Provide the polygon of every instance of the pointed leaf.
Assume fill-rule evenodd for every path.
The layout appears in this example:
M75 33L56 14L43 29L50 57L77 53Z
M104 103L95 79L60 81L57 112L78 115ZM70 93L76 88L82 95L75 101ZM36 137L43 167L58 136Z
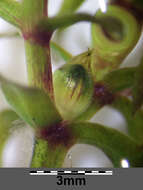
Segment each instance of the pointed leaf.
M17 27L21 27L22 26L21 15L22 9L20 3L12 0L0 0L0 17L1 17L5 20Z
M130 167L142 167L143 165L143 151L142 147L137 146L137 144L132 139L118 131L98 124L86 122L82 122L80 123L73 123L70 125L73 131L73 133L76 137L77 139L77 143L80 143L93 145L97 146L102 149L109 158L110 158L114 165L114 167L121 167L121 161L126 158L129 162Z
M85 0L75 0L77 1L73 0L63 0L62 4L58 13L59 14L71 13L77 10L82 4Z
M135 73L135 77L133 89L132 92L133 90L133 98L134 108L134 112L135 112L142 106L143 102L143 57L139 66L138 66L136 71Z
M134 140L140 144L142 144L143 142L143 112L142 110L138 110L135 115L133 114L134 110L134 106L132 101L127 99L128 98L122 97L118 97L116 101L114 101L113 105L112 103L112 107L116 109L125 117L127 124L128 132L131 137L135 139Z
M59 54L64 60L65 61L67 62L68 61L72 58L72 55L63 48L56 43L52 41L50 43L51 48L58 53L59 53Z
M49 96L39 89L37 89L26 87L21 86L15 83L9 81L1 77L0 81L3 92L8 102L19 116L25 121L34 127L45 127L45 126L53 124L60 121L62 119L61 118Z
M18 120L19 118L17 114L11 110L5 110L1 112L0 113L0 167L2 163L1 158L4 146L11 133L10 132L13 126L13 121Z
M122 68L111 72L104 77L103 82L109 86L112 90L113 92L117 92L123 90L127 88L131 88L134 82L134 77L136 69L136 67L133 67L129 68Z

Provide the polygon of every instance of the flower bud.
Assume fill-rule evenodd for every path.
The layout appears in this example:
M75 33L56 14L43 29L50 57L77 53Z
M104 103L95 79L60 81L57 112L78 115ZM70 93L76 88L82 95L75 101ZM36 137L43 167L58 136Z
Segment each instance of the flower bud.
M93 82L90 76L83 66L78 64L65 64L64 66L59 69L55 71L53 80L54 84L55 99L56 105L59 110L59 111L65 120L71 120L78 116L87 109L90 104L92 100L93 94Z

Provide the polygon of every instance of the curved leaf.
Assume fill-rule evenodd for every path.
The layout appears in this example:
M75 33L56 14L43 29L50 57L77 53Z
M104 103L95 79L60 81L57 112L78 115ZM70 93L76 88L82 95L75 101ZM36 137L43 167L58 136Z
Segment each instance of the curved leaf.
M0 80L2 89L5 96L8 102L19 116L25 121L34 127L44 127L58 122L61 121L61 118L53 103L47 94L45 94L42 90L33 88L25 87L19 85L15 83L9 81L1 77Z
M142 147L139 147L132 139L118 131L98 124L85 122L81 122L79 123L73 123L70 125L73 131L73 133L76 137L77 139L77 143L80 143L93 145L97 146L102 149L109 158L110 158L114 165L114 167L121 167L121 162L123 159L127 159L129 161L130 167L142 167L143 165L143 151Z
M138 41L141 34L141 27L134 16L128 11L120 6L109 5L107 10L106 13L102 13L99 9L96 13L95 17L101 21L101 25L93 24L91 30L92 34L92 40L93 46L97 54L103 62L108 63L106 64L111 65L112 69L114 69L118 67L122 62L125 57L129 54L134 47Z
M3 148L10 134L10 132L13 126L13 121L18 120L19 118L17 114L11 110L2 110L4 111L0 112L0 165L2 164L1 157L3 150Z
M122 113L125 118L127 123L128 131L129 135L133 138L134 138L134 140L140 144L142 144L143 142L143 111L139 110L138 110L135 115L134 112L134 107L133 102L124 97L118 97L116 101L114 101L114 102L111 106L116 109L120 112Z
M135 79L134 79L135 77L134 76L136 71L136 67L133 67L129 68L122 68L111 72L106 75L105 76L103 80L103 82L107 84L112 90L113 92L117 92L125 89L128 88L132 87Z
M52 32L59 28L67 27L77 23L79 22L86 21L101 24L100 19L98 19L91 15L86 13L74 13L76 14L71 13L67 13L67 14L62 15L49 18L46 17L40 20L38 25L37 28L39 28L45 32Z

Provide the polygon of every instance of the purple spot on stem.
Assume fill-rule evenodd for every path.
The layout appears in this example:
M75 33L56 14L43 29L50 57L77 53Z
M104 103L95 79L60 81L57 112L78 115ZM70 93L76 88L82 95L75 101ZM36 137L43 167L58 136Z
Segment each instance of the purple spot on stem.
M59 145L64 145L66 147L70 147L68 146L72 145L73 139L71 131L68 126L66 122L60 122L62 123L55 124L41 130L40 130L39 134L40 138L47 140L50 146L54 148L55 147Z
M96 83L94 86L94 97L101 106L108 105L106 104L111 104L114 100L115 98L112 92L110 92L108 88L104 85L100 83Z

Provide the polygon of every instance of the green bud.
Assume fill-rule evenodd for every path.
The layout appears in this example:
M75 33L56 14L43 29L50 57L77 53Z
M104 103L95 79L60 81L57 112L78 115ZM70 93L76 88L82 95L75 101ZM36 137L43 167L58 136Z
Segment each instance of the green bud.
M71 120L78 116L86 110L90 104L92 100L93 94L93 81L88 73L84 68L82 65L76 64L73 65L69 64L65 64L64 66L59 69L55 71L53 79L54 84L55 100L57 106L59 110L59 111L65 120Z

